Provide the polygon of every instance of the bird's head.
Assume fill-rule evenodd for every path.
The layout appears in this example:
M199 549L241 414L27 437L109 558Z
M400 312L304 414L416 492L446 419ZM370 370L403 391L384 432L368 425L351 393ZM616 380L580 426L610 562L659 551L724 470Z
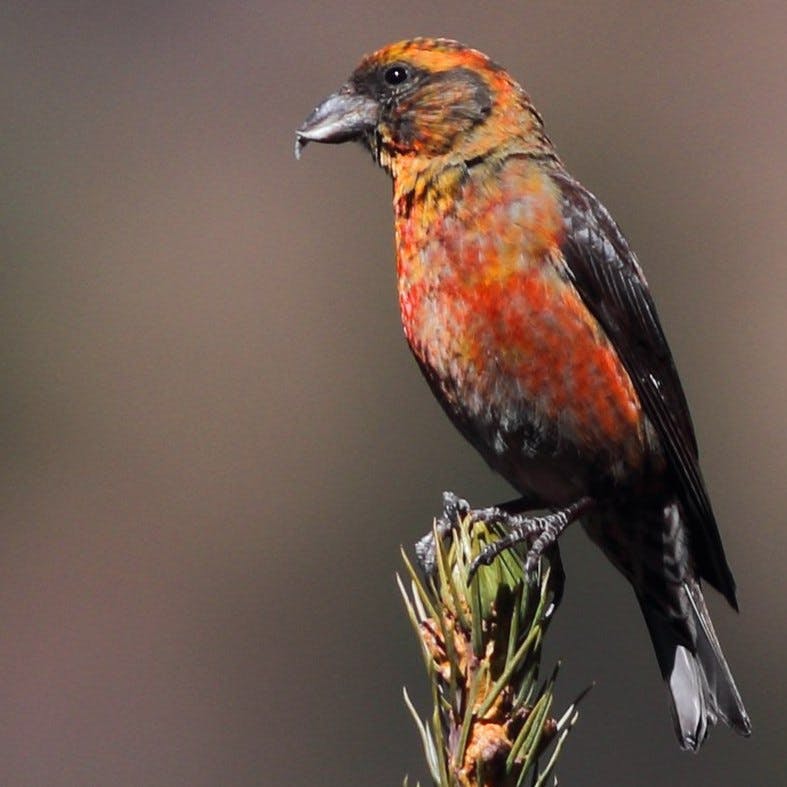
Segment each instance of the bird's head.
M298 158L307 142L340 143L356 139L368 147L377 162L396 176L405 169L420 170L437 158L456 158L468 160L485 155L504 141L515 139L534 145L548 143L541 130L541 121L521 87L499 66L482 53L451 40L418 38L392 44L364 58L345 84L316 107L296 132L296 154Z

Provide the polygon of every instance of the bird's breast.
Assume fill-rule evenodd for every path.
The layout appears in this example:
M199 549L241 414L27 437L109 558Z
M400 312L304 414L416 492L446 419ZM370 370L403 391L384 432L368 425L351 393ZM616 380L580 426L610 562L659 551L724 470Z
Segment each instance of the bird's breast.
M562 224L557 203L548 178L526 168L499 176L491 183L468 179L449 200L442 195L417 200L397 222L398 285L402 320L407 340L446 410L469 437L501 456L517 452L542 457L548 454L614 452L635 454L642 449L642 417L637 396L620 359L566 275L560 250Z

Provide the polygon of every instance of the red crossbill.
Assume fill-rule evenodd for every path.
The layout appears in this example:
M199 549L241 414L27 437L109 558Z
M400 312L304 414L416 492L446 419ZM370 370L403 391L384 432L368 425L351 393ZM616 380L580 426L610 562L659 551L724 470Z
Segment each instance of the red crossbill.
M399 301L405 335L424 376L451 420L491 466L522 494L522 508L553 510L548 516L516 518L511 542L537 532L535 547L542 547L573 519L579 519L592 539L632 584L646 621L671 699L677 737L684 748L696 750L719 718L746 736L751 726L712 625L701 589L701 579L718 589L737 610L734 583L699 466L697 444L684 393L644 275L623 234L602 204L567 172L526 92L501 68L482 53L444 39L417 39L394 44L364 58L343 87L320 104L297 131L296 154L309 141L332 143L359 140L392 177Z

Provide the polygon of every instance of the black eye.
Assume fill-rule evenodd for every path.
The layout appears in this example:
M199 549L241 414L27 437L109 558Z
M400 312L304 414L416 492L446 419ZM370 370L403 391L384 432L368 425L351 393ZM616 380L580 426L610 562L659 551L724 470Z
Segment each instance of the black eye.
M399 85L406 81L409 77L409 72L403 65L395 65L386 69L383 75L383 77L386 83L394 86Z

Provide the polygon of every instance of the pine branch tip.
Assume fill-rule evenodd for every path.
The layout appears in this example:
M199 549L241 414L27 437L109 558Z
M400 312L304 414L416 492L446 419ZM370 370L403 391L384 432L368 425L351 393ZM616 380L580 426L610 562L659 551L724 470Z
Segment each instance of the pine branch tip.
M405 690L405 701L419 729L435 786L488 787L523 785L530 774L534 784L545 785L566 737L578 718L577 705L591 687L586 688L557 720L550 716L559 661L541 686L537 685L544 635L562 596L562 571L557 550L542 556L531 576L527 573L523 556L516 548L502 552L467 579L478 554L504 534L499 527L474 518L472 510L451 529L442 528L449 500L442 518L433 520L432 532L419 541L416 550L420 574L401 550L412 582L409 595L400 575L396 579L424 651L435 706L430 719L422 722ZM539 757L549 754L546 769L538 769Z

